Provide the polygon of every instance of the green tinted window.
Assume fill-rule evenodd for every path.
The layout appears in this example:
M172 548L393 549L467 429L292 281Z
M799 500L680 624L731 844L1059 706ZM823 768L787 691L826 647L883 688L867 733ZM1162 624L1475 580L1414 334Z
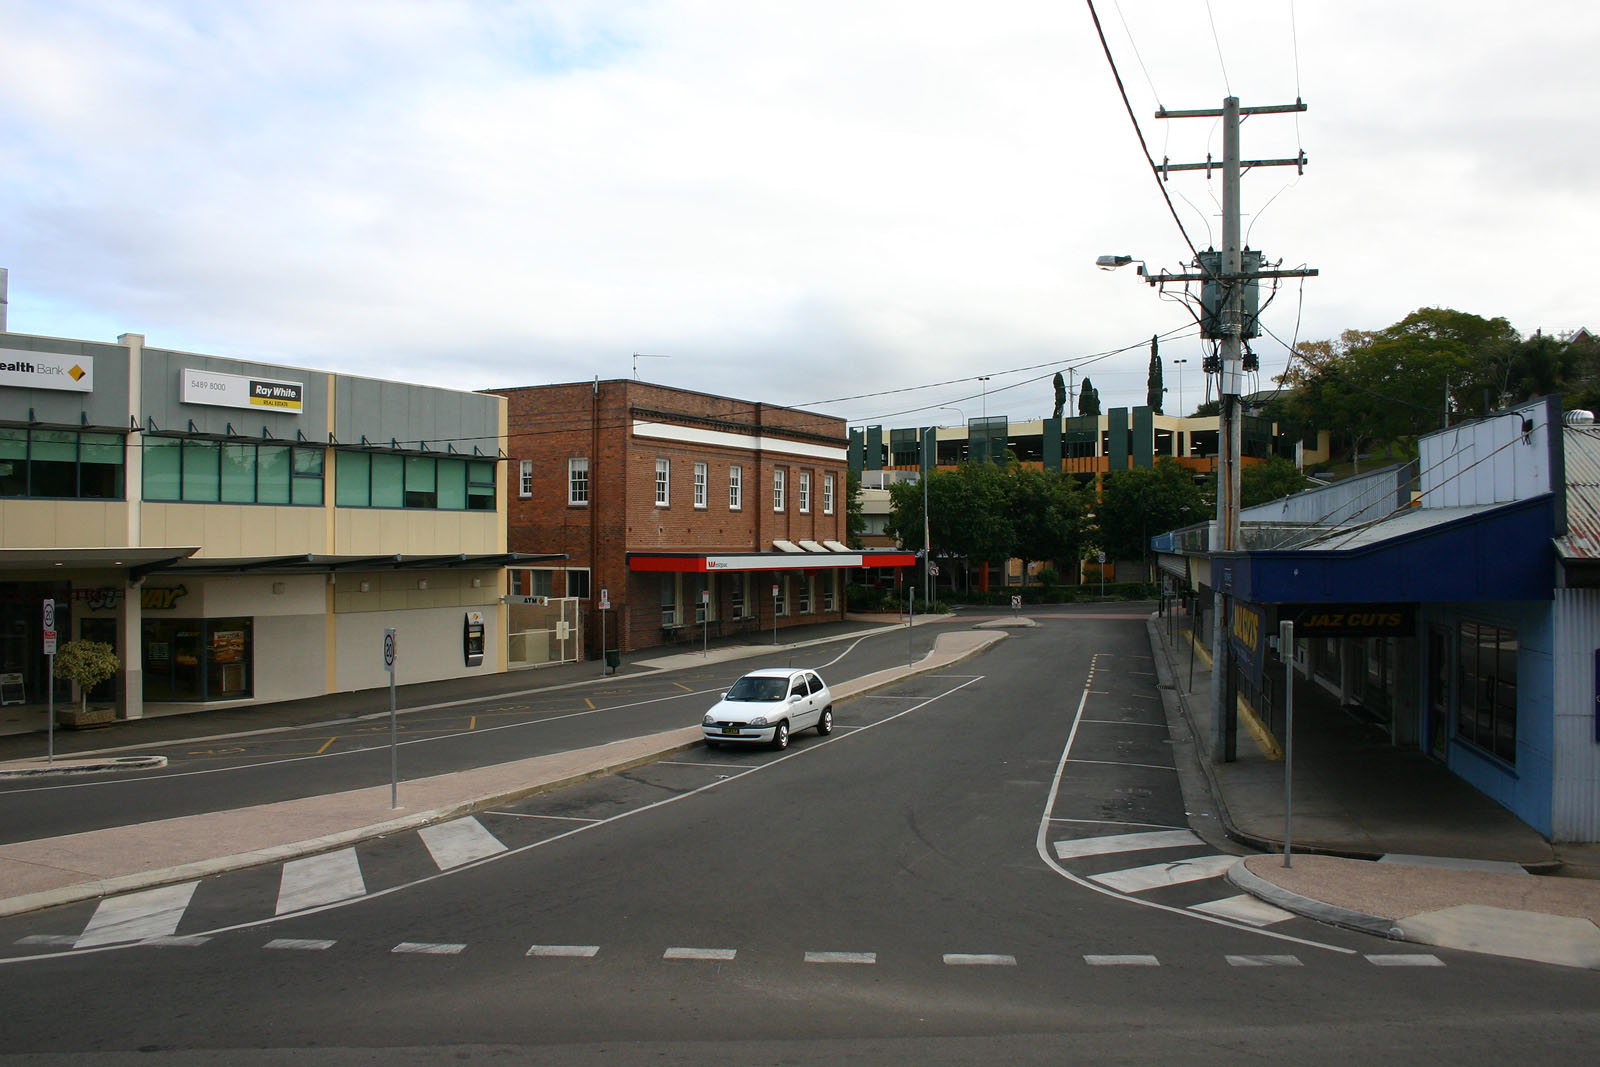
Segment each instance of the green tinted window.
M367 507L370 503L370 455L365 453L340 451L336 453L336 505L351 507Z
M146 500L159 501L176 501L181 499L181 442L175 438L150 437L144 439L143 480L143 495Z

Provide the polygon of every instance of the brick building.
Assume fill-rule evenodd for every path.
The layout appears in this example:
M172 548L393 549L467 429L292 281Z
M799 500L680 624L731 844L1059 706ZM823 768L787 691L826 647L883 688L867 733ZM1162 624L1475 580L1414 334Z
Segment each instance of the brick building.
M607 598L605 646L624 651L747 631L752 633L843 618L845 574L861 565L903 567L915 562L910 553L852 551L846 547L847 430L843 419L625 379L491 390L507 399L511 483L508 504L508 546L568 555L566 566L512 570L512 594L581 598L586 649L596 657L601 643L598 611L602 590Z

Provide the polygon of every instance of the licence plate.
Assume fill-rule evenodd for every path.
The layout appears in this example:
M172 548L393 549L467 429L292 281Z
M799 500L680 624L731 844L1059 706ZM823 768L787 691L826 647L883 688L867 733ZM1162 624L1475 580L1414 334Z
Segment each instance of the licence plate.
M733 725L728 725L724 727L723 732L728 735L738 735L741 731L739 726Z

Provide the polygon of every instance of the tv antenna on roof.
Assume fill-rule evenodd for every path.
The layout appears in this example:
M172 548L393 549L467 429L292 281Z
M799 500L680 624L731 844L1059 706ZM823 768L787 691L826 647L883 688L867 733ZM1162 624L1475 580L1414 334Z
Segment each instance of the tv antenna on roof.
M637 381L639 377L638 368L638 359L643 358L672 358L668 354L652 354L633 352L633 367L634 377Z

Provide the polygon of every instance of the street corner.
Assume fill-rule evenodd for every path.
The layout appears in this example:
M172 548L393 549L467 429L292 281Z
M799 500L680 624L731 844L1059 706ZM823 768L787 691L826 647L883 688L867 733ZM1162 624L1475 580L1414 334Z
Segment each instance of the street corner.
M1402 940L1576 968L1600 970L1600 929L1592 919L1478 904L1464 904L1402 918L1396 925Z
M49 759L44 757L0 763L0 779L79 775L136 770L151 770L167 767L167 756L155 755Z

